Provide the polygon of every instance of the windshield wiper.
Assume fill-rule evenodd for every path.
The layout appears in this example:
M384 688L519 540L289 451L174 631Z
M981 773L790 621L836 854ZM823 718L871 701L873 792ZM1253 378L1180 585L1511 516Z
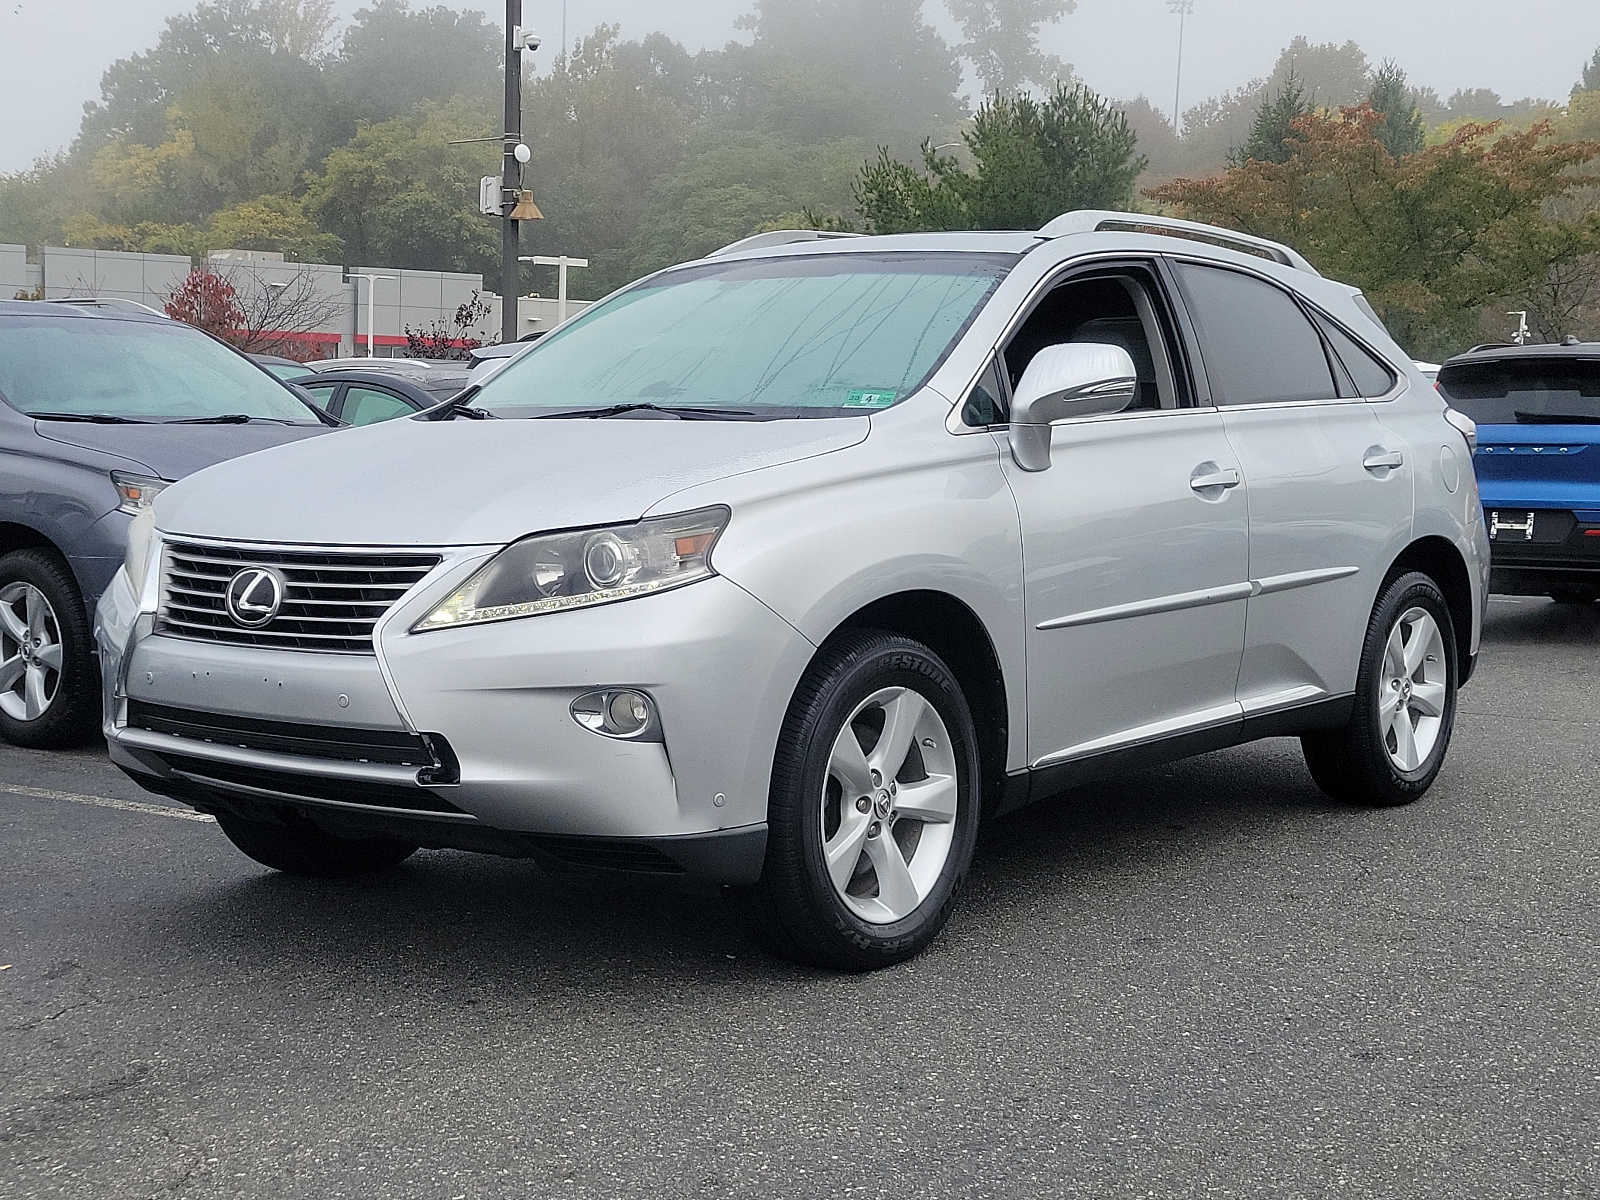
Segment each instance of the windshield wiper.
M1518 410L1514 414L1518 423L1539 425L1552 424L1600 424L1600 413L1571 414L1549 413L1532 413Z
M762 414L746 409L662 405L646 402L630 402L601 407L557 410L540 414L528 419L603 419L636 412L648 412L664 414L683 420L732 419L760 419Z
M69 422L113 424L147 424L153 422L111 414L97 413L32 412L25 414L34 419Z
M495 413L472 406L467 402L481 390L482 384L474 384L437 406L420 412L415 419L433 421L451 420L459 417L474 420L500 419Z

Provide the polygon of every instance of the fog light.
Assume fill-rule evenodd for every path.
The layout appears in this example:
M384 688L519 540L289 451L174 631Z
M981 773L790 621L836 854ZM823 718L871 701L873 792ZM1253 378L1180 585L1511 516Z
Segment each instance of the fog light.
M660 741L660 728L653 703L646 694L633 690L618 689L586 693L572 702L571 712L575 720L586 729L608 737L631 740Z

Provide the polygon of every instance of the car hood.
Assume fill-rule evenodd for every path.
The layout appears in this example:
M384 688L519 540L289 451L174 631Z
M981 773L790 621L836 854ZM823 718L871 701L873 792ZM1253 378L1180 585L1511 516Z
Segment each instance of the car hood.
M765 422L607 419L395 421L283 447L201 472L160 494L155 510L156 526L168 534L293 544L454 546L508 543L532 532L634 520L680 490L726 477L823 454L858 444L870 431L869 417Z
M286 425L266 422L222 425L101 425L39 420L34 424L40 436L64 444L117 456L128 460L131 467L168 480L177 480L226 460L332 431L332 427L320 425Z

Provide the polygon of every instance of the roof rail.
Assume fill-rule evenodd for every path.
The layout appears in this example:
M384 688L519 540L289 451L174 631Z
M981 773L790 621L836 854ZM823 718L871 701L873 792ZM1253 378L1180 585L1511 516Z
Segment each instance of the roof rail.
M1499 341L1477 344L1464 353L1471 354L1492 349L1508 348L1512 348L1515 343Z
M1182 236L1265 257L1280 264L1313 274L1320 274L1305 257L1284 244L1217 226L1162 216L1101 210L1081 210L1063 214L1046 224L1039 232L1039 236L1046 239L1070 235L1105 231L1148 232L1171 236Z
M860 235L846 232L813 230L781 230L757 234L731 243L709 254L707 258L714 258L740 251L760 249L810 241L855 237Z
M146 304L122 297L74 296L47 299L45 303L68 305L82 307L97 307L117 309L170 319L165 313Z

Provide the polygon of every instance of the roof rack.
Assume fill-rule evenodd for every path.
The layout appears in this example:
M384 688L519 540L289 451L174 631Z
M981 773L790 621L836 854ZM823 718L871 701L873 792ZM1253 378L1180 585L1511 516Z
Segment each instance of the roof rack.
M168 319L166 314L146 304L122 297L71 296L47 299L45 303L68 305L80 307L96 307L116 309L150 315Z
M1039 232L1039 237L1048 239L1076 234L1110 231L1155 233L1159 235L1187 237L1265 257L1286 266L1313 274L1320 274L1305 257L1284 244L1217 226L1162 216L1101 210L1081 210L1063 214L1046 224Z
M1472 347L1464 353L1470 354L1493 349L1508 348L1512 348L1514 344L1509 342L1498 341L1479 344Z
M710 259L740 251L760 249L810 241L855 237L860 235L848 232L813 230L780 230L753 235L726 245L708 255Z

